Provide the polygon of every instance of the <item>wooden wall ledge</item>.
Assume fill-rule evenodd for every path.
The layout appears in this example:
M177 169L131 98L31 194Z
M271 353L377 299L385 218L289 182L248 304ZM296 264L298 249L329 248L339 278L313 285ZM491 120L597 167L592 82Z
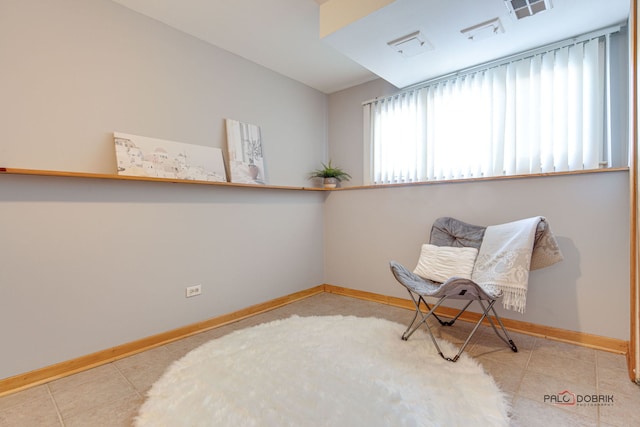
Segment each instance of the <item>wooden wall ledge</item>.
M25 169L0 167L0 175L4 174L21 175L30 175L52 177L66 177L113 180L135 181L158 182L184 184L189 184L206 185L228 187L259 188L285 190L310 191L328 191L323 188L319 188L299 186L289 186L267 185L249 184L222 182L177 179L169 178L161 178L138 176L131 176L112 174L106 174L79 172L70 172L46 170Z
M499 176L432 181L385 184L349 186L334 188L323 188L315 187L293 186L265 185L206 181L134 176L80 172L71 172L0 167L0 174L27 175L58 177L70 177L96 179L135 181L158 182L184 184L206 185L223 187L256 188L303 191L338 191L393 188L398 187L412 187L417 186L450 184L483 181L518 179L567 175L577 175L625 171L629 171L628 167L546 173L519 175Z

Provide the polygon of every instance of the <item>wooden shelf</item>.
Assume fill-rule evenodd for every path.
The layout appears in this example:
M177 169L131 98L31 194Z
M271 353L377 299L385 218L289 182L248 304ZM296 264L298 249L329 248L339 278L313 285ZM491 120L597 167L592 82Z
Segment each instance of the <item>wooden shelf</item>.
M259 188L285 190L310 191L331 191L323 188L286 186L246 184L225 182L219 182L162 178L135 176L129 176L110 174L105 174L78 172L72 172L10 168L0 167L0 174L27 175L57 177L70 177L94 179L158 182L182 184L188 184L207 185L227 187Z
M0 174L27 175L58 177L75 177L79 178L136 181L158 182L182 184L191 184L227 187L235 187L303 191L342 191L376 189L450 184L481 181L520 179L538 177L549 177L563 175L573 175L627 171L629 167L624 167L601 169L546 173L475 178L469 178L438 181L432 181L404 183L351 186L326 189L315 187L265 185L189 180L135 176L78 172L71 172L0 167Z

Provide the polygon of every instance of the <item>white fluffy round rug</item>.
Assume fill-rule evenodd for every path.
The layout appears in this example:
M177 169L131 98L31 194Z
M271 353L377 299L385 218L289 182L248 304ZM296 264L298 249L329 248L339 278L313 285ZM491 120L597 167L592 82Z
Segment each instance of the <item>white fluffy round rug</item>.
M404 325L381 319L335 316L311 317L295 316L241 330L211 341L192 351L171 365L149 391L147 399L140 409L136 421L136 426L190 426L279 426L364 426L507 426L509 406L504 395L479 364L464 354L455 364L444 360L436 353L427 334L419 330L407 341L400 340ZM449 343L442 340L441 345L446 354L458 351Z

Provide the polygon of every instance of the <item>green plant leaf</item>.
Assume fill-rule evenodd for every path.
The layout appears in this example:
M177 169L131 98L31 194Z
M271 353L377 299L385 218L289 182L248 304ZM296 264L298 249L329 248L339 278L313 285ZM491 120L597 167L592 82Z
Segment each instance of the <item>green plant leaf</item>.
M310 175L310 178L335 178L339 181L346 181L351 179L350 175L339 167L333 167L331 160L326 164L321 162L322 168L314 170Z

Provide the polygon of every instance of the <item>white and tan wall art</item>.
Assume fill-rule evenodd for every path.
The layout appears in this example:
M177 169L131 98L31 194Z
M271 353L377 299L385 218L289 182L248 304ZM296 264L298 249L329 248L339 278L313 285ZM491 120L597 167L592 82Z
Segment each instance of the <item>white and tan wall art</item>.
M118 175L138 176L177 179L222 182L227 181L221 148L209 147L122 133L114 131L114 139L118 171Z
M261 133L260 127L230 119L226 119L226 127L229 162L230 182L237 183L257 184L264 185L268 183L265 174Z

